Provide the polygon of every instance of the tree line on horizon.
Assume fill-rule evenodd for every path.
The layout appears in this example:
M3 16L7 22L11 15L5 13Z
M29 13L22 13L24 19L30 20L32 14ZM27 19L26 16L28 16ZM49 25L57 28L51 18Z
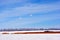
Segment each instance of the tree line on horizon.
M43 28L23 28L17 29L18 28L14 29L0 29L0 31L27 31L38 30L60 30L60 28L47 28L49 29Z

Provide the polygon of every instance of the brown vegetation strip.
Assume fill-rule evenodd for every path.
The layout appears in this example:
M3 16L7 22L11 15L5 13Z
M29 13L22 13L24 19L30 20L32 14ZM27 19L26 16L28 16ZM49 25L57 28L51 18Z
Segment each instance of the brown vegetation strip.
M1 34L10 34L5 32L3 33Z
M60 34L60 31L58 32L46 31L44 32L13 32L15 33L4 32L1 34Z
M17 32L12 34L60 34L60 32L26 32L20 33L22 32Z

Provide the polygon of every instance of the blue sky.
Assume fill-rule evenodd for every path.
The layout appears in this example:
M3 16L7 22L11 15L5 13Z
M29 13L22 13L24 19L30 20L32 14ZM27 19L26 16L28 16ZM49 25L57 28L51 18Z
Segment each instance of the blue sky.
M9 28L60 28L60 0L0 0L0 29Z

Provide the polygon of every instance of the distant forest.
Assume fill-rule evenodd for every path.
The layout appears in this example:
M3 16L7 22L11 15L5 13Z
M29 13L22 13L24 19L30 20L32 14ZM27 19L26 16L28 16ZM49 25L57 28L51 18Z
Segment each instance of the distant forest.
M50 28L46 29L42 28L22 28L18 29L0 29L0 31L29 31L40 30L60 30L60 28Z

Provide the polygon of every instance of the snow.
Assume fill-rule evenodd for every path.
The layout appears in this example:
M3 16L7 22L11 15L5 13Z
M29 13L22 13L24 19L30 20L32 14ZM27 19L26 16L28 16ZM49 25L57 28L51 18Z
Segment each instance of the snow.
M0 40L60 40L60 34L0 34Z

